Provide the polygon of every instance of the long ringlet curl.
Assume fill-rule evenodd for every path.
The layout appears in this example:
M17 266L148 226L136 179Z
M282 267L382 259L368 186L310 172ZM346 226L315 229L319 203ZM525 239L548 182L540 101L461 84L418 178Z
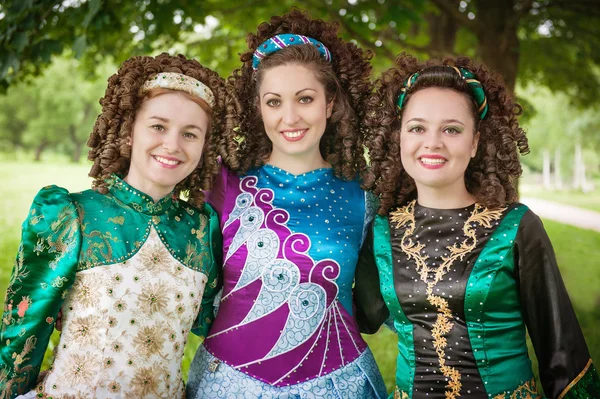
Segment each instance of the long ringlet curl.
M363 138L359 122L365 115L365 101L372 88L370 81L371 66L369 61L371 53L339 38L337 34L340 25L311 18L307 13L294 8L287 15L271 17L270 21L260 24L256 34L248 34L247 41L249 50L241 55L242 67L234 72L229 80L233 86L242 107L240 118L240 129L230 137L224 137L225 143L236 143L234 150L223 145L219 148L226 150L220 154L229 167L243 174L250 169L261 166L268 160L272 150L272 144L265 131L256 100L261 77L268 69L280 65L295 64L304 66L312 70L320 82L325 85L327 100L333 99L333 114L328 120L326 131L321 140L320 147L322 157L332 165L335 175L350 181L365 171L366 165L363 153ZM252 67L252 57L255 49L262 43L276 34L292 33L308 36L321 42L329 49L332 59L331 64L321 58L317 50L310 45L298 45L285 48L264 58L255 73Z
M211 110L211 129L207 132L201 160L196 169L185 179L176 185L174 195L179 196L182 192L187 196L190 203L198 208L204 205L204 191L209 190L219 169L217 158L218 146L223 136L230 135L239 123L237 119L239 106L229 86L216 72L204 67L197 61L188 59L182 55L174 56L163 53L156 57L146 56L136 56L125 61L116 73L108 79L108 84L104 97L100 99L102 113L98 116L87 144L90 148L87 158L94 163L88 175L93 178L92 187L99 192L105 194L109 190L107 181L113 173L125 177L129 171L131 150L129 142L133 129L136 114L144 100L144 96L139 95L140 88L153 75L164 72L180 73L195 79L209 87L215 98L215 105Z
M424 88L435 87L452 89L464 95L469 101L476 128L480 135L476 156L471 160L465 172L466 189L474 196L477 202L491 209L498 208L517 201L516 180L522 172L519 156L529 153L527 138L517 119L523 108L515 102L499 75L490 71L482 64L465 57L447 58L443 60L430 60L422 64L411 56L403 53L398 56L393 67L384 73L375 83L375 90L367 101L367 113L363 122L367 137L366 142L371 162L369 171L365 175L363 184L381 198L378 214L385 215L393 208L400 206L417 197L416 183L405 171L401 162L400 137L402 112L396 104L405 80L415 72L420 72L415 84L408 90L403 109L414 93ZM489 109L485 119L479 120L477 105L467 85L454 69L447 66L463 67L473 72L484 88Z

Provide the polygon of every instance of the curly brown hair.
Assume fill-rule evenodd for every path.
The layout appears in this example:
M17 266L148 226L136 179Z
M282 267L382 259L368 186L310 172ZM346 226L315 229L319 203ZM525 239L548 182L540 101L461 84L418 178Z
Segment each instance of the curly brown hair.
M325 88L327 100L333 99L333 110L320 144L320 151L324 159L332 165L336 176L349 180L356 178L366 168L363 153L363 138L359 122L363 118L365 111L364 103L372 88L370 77L371 66L369 61L372 53L364 51L355 45L338 37L338 24L325 22L319 19L312 19L307 13L294 8L289 13L282 16L274 16L267 22L260 24L256 34L249 34L247 40L249 50L241 55L242 67L234 72L230 79L242 107L239 131L230 137L224 137L225 143L236 143L234 147L227 148L223 145L221 155L227 164L234 170L243 173L254 167L259 167L267 161L272 151L272 144L265 131L256 99L265 71L276 66L287 64L298 64L311 69ZM255 72L252 67L252 60L255 49L262 43L275 35L289 33L305 35L320 41L330 50L332 60L330 64L321 58L317 50L311 45L298 45L285 48L264 58Z
M200 207L204 204L204 191L211 188L219 167L217 160L217 145L222 136L231 134L238 124L236 117L239 110L239 105L223 79L215 72L202 66L198 61L188 59L182 55L174 56L164 53L155 57L147 56L136 56L125 61L116 73L110 77L104 97L99 100L103 110L97 119L87 144L90 148L88 159L94 161L89 176L95 178L91 186L100 193L106 193L108 189L107 179L114 173L125 177L129 171L131 147L128 143L131 136L136 114L143 102L157 93L150 92L140 96L140 88L149 78L157 73L168 72L180 73L198 80L210 88L215 98L215 104L209 115L211 122L205 140L201 161L195 170L175 187L175 195L185 194L192 205Z
M380 197L379 214L384 215L393 207L402 205L417 197L415 181L405 172L401 162L400 137L402 112L397 105L397 100L407 78L418 71L416 82L408 90L403 105L404 110L413 93L428 87L450 88L464 95L472 105L471 112L480 135L476 156L470 162L465 172L465 186L479 203L489 208L497 208L518 200L514 180L523 173L518 155L529 153L528 141L516 118L523 112L521 106L515 102L498 75L490 71L482 64L465 57L447 58L443 60L431 60L420 64L415 57L402 53L398 56L393 67L387 71L377 80L373 94L367 99L367 113L363 122L366 132L371 167L364 177L364 186ZM487 98L488 111L483 121L479 118L478 107L468 86L455 70L447 66L463 67L473 72L483 87Z

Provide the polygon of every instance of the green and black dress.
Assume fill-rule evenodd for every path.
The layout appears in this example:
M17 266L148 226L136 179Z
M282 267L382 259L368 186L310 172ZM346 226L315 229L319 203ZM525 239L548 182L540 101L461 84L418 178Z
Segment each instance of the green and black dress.
M414 201L390 213L389 217L377 216L357 269L355 295L359 324L363 332L375 332L388 316L398 334L398 349L395 398L471 398L510 399L541 398L535 383L526 343L526 329L530 336L539 362L540 378L547 398L600 398L600 382L557 266L552 246L539 218L523 204L513 204L503 209L491 210L477 204L462 209L433 209L420 206ZM373 271L373 258L379 272ZM379 288L381 295L373 295Z

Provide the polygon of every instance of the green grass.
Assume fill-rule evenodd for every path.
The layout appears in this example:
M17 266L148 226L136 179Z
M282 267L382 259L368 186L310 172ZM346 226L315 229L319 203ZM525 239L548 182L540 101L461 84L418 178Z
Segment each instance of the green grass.
M20 226L27 214L31 201L39 189L48 184L55 184L76 191L88 188L91 181L87 176L89 165L81 165L50 163L14 162L4 160L0 162L0 183L4 194L0 200L3 210L0 215L0 291L5 292L19 242ZM600 257L600 234L593 232L549 221L544 221L548 234L552 240L565 283L568 289L593 358L600 359L600 331L595 328L600 318L600 269L597 262ZM380 368L389 391L394 387L396 348L396 336L385 328L380 333L365 337L373 352ZM199 343L198 337L190 335L183 362L184 375L187 375L187 370ZM58 338L56 333L47 351L44 366L48 367L51 361L51 351Z

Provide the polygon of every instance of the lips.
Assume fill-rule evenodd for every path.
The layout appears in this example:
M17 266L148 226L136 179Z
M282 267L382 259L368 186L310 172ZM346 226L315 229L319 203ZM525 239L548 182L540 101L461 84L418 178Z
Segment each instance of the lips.
M297 129L293 130L287 130L281 131L282 136L288 141L298 141L302 139L306 134L308 131L308 129Z
M182 163L183 162L175 158L159 156L157 155L153 155L153 157L157 162L166 167L175 167Z
M422 166L431 169L441 168L447 161L447 159L439 155L434 154L428 155L425 155L418 157L418 159Z

